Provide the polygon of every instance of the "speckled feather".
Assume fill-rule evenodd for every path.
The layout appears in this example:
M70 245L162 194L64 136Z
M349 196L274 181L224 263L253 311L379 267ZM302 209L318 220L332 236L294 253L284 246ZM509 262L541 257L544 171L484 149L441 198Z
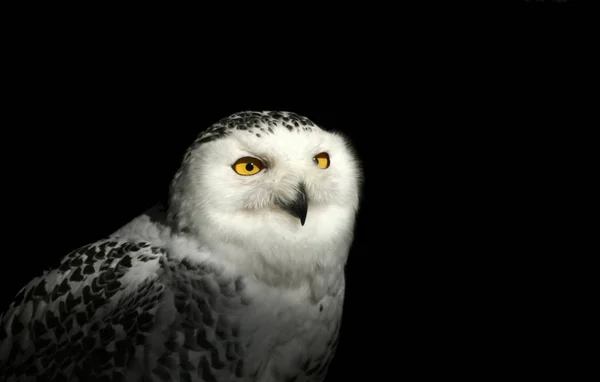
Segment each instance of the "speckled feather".
M22 380L25 376L48 380L91 380L105 376L114 381L121 380L141 349L146 335L152 330L158 302L163 295L164 285L158 282L158 273L139 282L131 277L131 269L157 268L163 251L144 242L134 243L107 239L83 247L67 255L58 267L33 280L20 291L0 321L0 376L3 381Z
M292 112L288 112L284 111L280 112L264 111L260 112L254 111L245 111L232 114L222 119L215 123L208 129L199 135L190 151L194 149L197 145L217 139L225 137L233 130L238 130L245 131L260 138L262 133L262 135L273 134L273 128L280 127L284 127L290 131L312 131L316 126L310 119Z
M251 298L243 293L245 282L242 277L232 278L223 276L217 268L194 264L188 260L175 260L162 249L145 242L130 242L113 238L87 245L66 256L58 267L33 280L21 290L0 320L0 379L4 381L41 380L66 381L135 381L144 379L170 381L253 381L266 365L259 363L253 369L244 366L244 353L249 347L253 336L240 337L240 324L227 317L236 317L235 310L251 306ZM320 380L324 377L335 350L339 328L339 321L323 353L304 360L293 375L279 375L282 381Z

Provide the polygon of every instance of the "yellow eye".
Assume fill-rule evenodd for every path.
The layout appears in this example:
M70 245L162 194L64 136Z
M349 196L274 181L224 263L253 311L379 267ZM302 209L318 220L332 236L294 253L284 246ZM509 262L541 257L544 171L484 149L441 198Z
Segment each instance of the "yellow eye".
M323 153L317 154L313 159L313 160L319 168L325 169L329 167L330 163L330 159L328 154L324 152Z
M255 174L259 172L264 168L264 164L259 159L250 157L244 157L237 160L232 166L233 169L237 174L246 176Z

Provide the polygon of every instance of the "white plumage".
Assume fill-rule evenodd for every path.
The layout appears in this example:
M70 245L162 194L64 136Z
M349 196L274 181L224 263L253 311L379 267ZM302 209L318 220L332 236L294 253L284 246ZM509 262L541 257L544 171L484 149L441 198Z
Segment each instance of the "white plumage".
M37 380L69 381L116 380L229 381L322 381L335 351L344 298L344 268L350 247L359 203L360 166L347 141L337 133L325 131L303 116L287 112L240 112L224 118L202 133L188 150L172 184L168 206L152 208L109 237L76 250L64 258L59 266L26 284L0 319L0 379L8 381Z

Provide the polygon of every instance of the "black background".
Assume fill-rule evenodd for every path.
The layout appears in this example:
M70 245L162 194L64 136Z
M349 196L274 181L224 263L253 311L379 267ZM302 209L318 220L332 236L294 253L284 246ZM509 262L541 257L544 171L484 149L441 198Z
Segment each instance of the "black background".
M327 381L355 379L369 381L447 377L488 379L530 366L534 375L541 369L552 370L557 364L536 360L538 347L551 341L541 330L545 321L530 313L545 290L534 283L541 243L552 243L555 237L535 238L536 221L553 213L542 202L553 184L545 176L558 168L553 161L564 156L562 139L580 110L595 110L588 97L574 114L565 105L582 94L572 84L589 84L588 79L576 77L591 60L579 52L594 52L567 41L564 32L574 25L590 25L532 12L519 14L522 34L510 33L516 22L499 16L491 33L481 26L492 21L484 14L476 25L453 22L410 25L406 12L399 30L321 41L326 49L315 51L316 44L278 43L268 37L255 41L242 38L218 44L216 53L198 35L211 38L224 29L204 33L175 30L165 36L162 24L111 35L112 23L99 23L86 31L87 18L31 26L21 23L10 31L4 51L2 141L3 235L0 296L3 309L21 286L75 248L113 232L162 197L186 147L202 129L226 115L241 110L287 110L303 114L327 128L343 131L352 141L364 166L365 180L355 239L347 268L347 294L340 344ZM397 25L372 19L375 26Z

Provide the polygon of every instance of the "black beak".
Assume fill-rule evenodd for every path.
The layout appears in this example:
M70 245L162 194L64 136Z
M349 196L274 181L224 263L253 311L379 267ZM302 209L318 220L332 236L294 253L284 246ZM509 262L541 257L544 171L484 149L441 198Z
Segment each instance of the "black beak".
M307 214L308 205L308 201L303 184L300 184L297 193L293 199L288 201L278 201L279 206L284 210L293 216L300 219L301 225L303 226L305 222Z

